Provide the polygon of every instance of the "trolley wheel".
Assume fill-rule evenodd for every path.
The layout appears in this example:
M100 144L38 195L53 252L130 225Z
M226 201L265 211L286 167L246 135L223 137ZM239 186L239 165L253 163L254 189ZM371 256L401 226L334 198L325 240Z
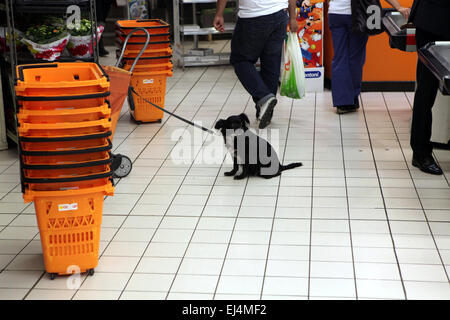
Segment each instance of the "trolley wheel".
M56 278L57 274L58 273L50 273L50 280L54 280Z
M88 274L89 276L93 276L95 272L93 268L88 270Z
M116 169L115 167L114 176L118 178L123 178L127 176L128 176L132 169L132 162L130 158L126 156L122 155L116 155L121 158L119 159L121 160L119 165Z

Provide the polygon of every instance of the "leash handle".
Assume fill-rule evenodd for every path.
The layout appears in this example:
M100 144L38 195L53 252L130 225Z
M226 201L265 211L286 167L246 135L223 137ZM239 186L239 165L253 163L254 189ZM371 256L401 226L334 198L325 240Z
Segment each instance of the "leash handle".
M214 135L217 134L213 131L209 129L199 125L193 122L175 114L151 102L145 98L135 91L135 89L131 86L130 85L130 89L132 93L133 93L142 99L149 104L158 109L173 116L178 119L190 125L200 129L210 134Z

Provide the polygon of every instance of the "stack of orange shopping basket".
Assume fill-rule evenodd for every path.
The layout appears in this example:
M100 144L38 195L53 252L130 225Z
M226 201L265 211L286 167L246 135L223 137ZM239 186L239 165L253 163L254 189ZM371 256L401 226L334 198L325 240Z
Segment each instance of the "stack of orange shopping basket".
M163 108L165 100L166 82L167 77L172 75L173 66L171 62L172 54L172 50L170 44L169 24L157 19L149 19L145 20L120 20L116 22L116 43L119 49L117 52L118 56L123 47L127 35L133 32L126 45L122 61L121 67L129 71L138 54L144 48L147 35L142 31L132 32L136 28L144 28L150 35L150 42L134 68L131 80L131 85L138 95L129 92L129 99L130 111L134 119L138 122L160 122L163 117L163 112L152 106L145 101L145 99Z
M57 274L66 274L88 271L91 275L98 262L101 221L104 195L113 195L111 163L111 109L107 100L110 86L109 79L100 66L94 63L75 62L73 63L52 63L28 65L21 65L17 67L16 95L18 103L18 125L22 188L26 202L34 202L41 239L46 271L53 277Z

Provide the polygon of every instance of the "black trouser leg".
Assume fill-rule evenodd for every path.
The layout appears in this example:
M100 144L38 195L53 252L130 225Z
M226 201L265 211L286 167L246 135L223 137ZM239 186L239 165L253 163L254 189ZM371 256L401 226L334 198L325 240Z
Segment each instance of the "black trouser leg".
M418 59L416 79L417 85L414 98L412 123L411 132L411 138L410 143L414 153L419 156L431 155L432 151L431 137L432 133L432 108L434 104L439 85L439 81L423 63ZM432 41L442 40L439 36L432 34L421 29L416 29L416 39L417 47L420 48Z

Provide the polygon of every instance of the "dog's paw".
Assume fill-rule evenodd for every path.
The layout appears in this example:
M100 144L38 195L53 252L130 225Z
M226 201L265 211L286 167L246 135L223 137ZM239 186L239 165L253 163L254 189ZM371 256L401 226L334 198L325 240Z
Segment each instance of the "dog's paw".
M248 176L244 175L238 175L233 177L235 178L233 179L237 180L241 180L246 178Z
M235 175L236 172L234 171L230 171L228 172L224 172L224 175L227 176L231 176Z

